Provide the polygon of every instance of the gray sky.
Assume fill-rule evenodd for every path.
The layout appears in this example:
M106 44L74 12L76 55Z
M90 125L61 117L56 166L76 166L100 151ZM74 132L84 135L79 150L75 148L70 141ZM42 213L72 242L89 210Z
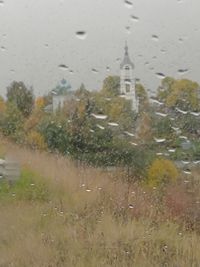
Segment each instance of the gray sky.
M5 0L3 5L0 5L0 94L5 96L6 88L13 80L23 81L28 85L33 85L36 95L42 95L54 88L61 78L67 78L75 90L83 81L88 89L93 90L100 89L103 79L108 75L119 74L119 58L123 57L125 40L128 41L130 55L135 65L135 77L140 78L147 89L155 90L161 80L154 74L158 72L178 78L189 78L200 82L200 18L199 14L200 6L200 0L129 0L133 3L132 7L127 5L121 0ZM87 31L87 39L81 40L76 37L76 31ZM73 73L59 68L59 64L66 64ZM180 75L177 69L190 69L186 74ZM131 20L131 15L138 17L139 21ZM93 68L97 69L98 73L91 72ZM157 35L158 39L151 37ZM125 29L130 26L130 30ZM105 70L109 67L110 71Z

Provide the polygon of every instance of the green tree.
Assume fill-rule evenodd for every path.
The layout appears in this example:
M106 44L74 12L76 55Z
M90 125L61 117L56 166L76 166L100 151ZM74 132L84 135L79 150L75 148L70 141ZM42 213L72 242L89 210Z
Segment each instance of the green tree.
M166 100L166 99L171 92L172 91L172 87L174 83L176 80L174 78L170 77L166 77L162 80L161 84L158 89L158 98L161 100Z
M143 85L141 84L136 84L135 90L136 88L136 94L139 100L139 106L140 112L148 109L149 105L148 96L146 91Z
M23 115L24 117L28 117L31 113L34 106L34 99L33 92L32 88L30 89L27 88L23 82L18 82L14 81L7 89L7 98L8 102L11 102L15 104L15 105Z
M103 87L101 91L102 95L104 95L106 97L111 97L119 95L120 91L120 77L118 76L108 76L103 82Z
M181 79L183 80L177 80L172 86L172 90L171 94L167 97L166 102L169 107L173 107L175 106L183 109L192 110L199 110L199 102L198 93L199 87L198 83L185 79Z
M6 107L6 111L5 112L1 118L0 125L2 131L4 135L13 137L16 140L21 139L19 138L23 139L23 125L24 119L22 114L19 109L18 109L14 103L8 103ZM21 134L21 138L20 136Z
M80 87L76 90L75 94L77 97L82 99L83 98L88 98L90 96L90 92L86 89L84 84L82 83Z

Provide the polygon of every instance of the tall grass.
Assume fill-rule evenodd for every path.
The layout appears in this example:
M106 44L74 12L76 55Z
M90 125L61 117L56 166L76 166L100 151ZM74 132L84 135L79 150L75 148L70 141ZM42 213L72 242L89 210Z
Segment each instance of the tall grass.
M167 207L160 203L160 195L156 192L149 192L147 188L135 184L130 187L119 179L120 173L109 174L104 171L82 166L77 166L72 162L62 157L25 149L6 142L5 146L6 153L17 159L22 164L22 173L18 182L12 186L1 184L0 197L0 266L5 267L9 266L24 267L30 266L39 267L70 266L74 267L114 266L118 267L135 266L143 267L160 266L200 266L200 253L198 247L200 240L198 232L187 228L173 215L167 211ZM167 203L171 207L170 189L162 203Z

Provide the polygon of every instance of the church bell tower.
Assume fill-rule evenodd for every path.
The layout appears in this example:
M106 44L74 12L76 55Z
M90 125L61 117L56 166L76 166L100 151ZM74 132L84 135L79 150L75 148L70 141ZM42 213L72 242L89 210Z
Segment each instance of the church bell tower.
M125 99L130 100L132 104L132 108L137 114L138 112L138 107L139 105L138 100L136 95L135 84L134 76L133 75L134 65L131 60L129 56L127 42L125 46L125 51L124 58L121 64L120 65L120 72L121 70L120 79L120 91L121 95L125 97Z

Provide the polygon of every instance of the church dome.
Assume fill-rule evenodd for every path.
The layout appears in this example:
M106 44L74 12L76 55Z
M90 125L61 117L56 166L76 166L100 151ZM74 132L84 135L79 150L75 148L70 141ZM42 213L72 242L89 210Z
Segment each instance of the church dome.
M57 85L55 89L52 90L52 94L57 95L64 95L68 94L71 90L72 89L71 85L67 80L63 79L62 79L58 85Z

